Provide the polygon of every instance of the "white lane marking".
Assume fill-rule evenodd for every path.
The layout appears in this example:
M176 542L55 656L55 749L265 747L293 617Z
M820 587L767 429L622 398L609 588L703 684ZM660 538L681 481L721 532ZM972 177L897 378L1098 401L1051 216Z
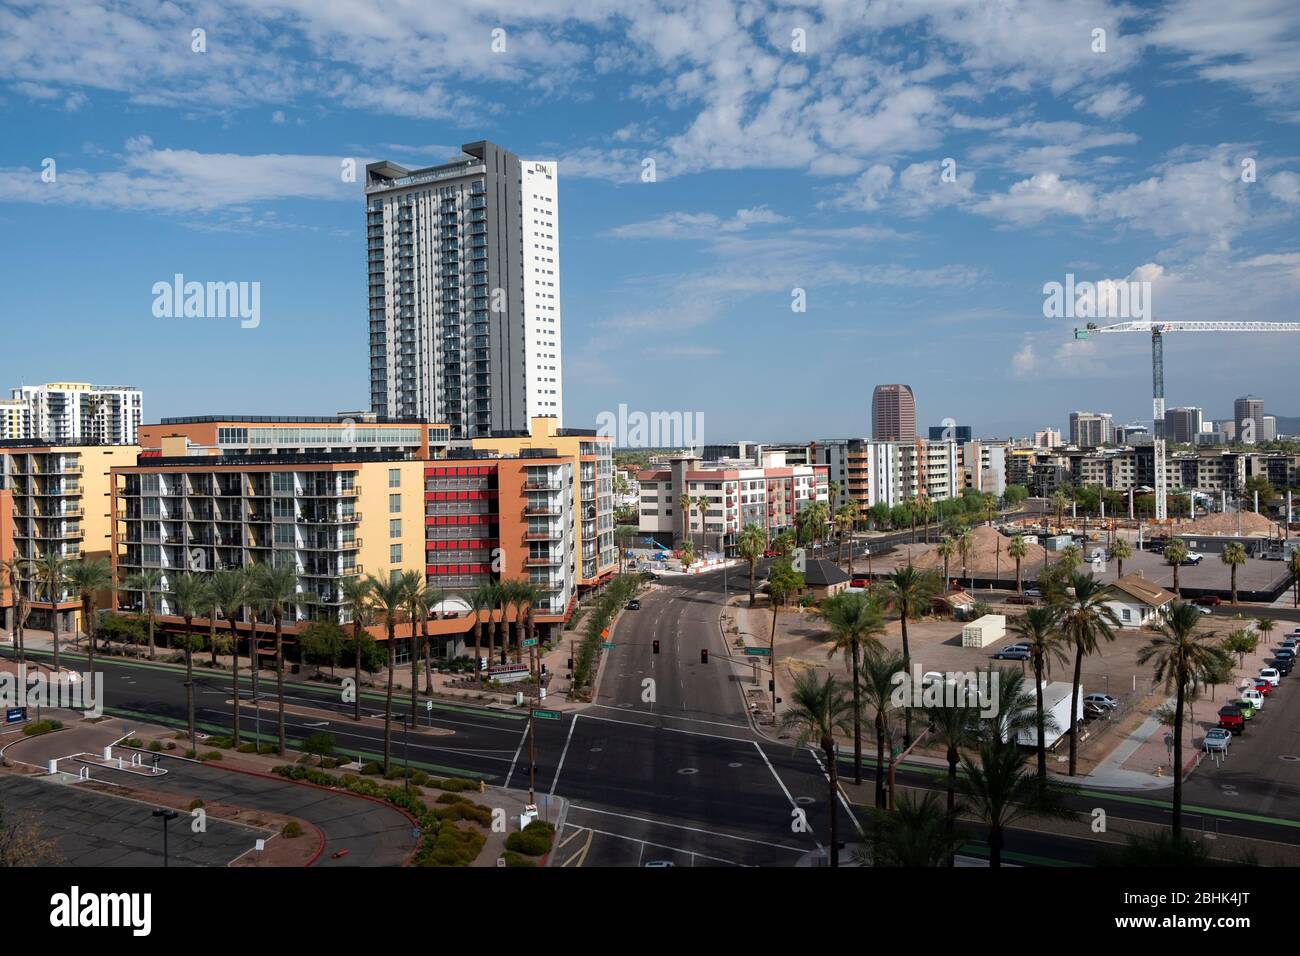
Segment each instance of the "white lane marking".
M707 860L734 866L746 868L752 868L751 864L745 864L740 862L698 853L684 849L656 843L624 835L586 827L587 832L641 844L643 856L645 846L651 846L659 849L690 856L693 866L696 857ZM639 856L638 867L641 865Z
M747 843L755 844L798 853L806 852L803 848L729 834L717 831L666 822L659 820L576 805L570 805L570 812L578 811L615 817L653 825L660 826ZM620 835L625 839L632 840L636 838Z
M588 713L580 715L587 719L638 727L655 731L670 732L730 741L748 744L755 742L751 739L682 729L678 728L657 726L641 722L617 720L612 718L596 716Z
M509 772L503 784L503 788L509 788L510 783L516 764L518 760L528 732L528 727L526 724L520 737L519 743L514 753Z
M845 798L837 778L837 796L841 804L860 835L865 837L865 833L851 807ZM822 774L829 784L830 779L829 774L821 760L818 752L809 746L810 751Z
M571 723L553 781L548 795L554 795L556 787L558 783L572 738L577 719L584 715L579 714L575 714Z
M793 809L799 809L798 805L790 792L780 777L775 770L768 757L756 740L753 744L781 789L789 801ZM812 837L819 850L824 848L823 846L813 833L810 823L808 826L808 835Z

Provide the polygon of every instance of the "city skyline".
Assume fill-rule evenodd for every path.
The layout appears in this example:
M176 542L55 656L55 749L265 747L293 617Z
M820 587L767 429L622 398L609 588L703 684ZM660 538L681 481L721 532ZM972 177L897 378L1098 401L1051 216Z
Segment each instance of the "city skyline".
M1101 53L1089 30L1058 30L1047 5L1026 4L989 29L927 3L863 13L762 11L745 24L729 7L686 13L682 36L660 37L652 8L620 10L617 27L578 8L536 14L519 24L489 6L457 22L406 11L405 31L303 9L276 22L287 42L254 58L250 39L274 13L207 14L204 52L192 52L187 10L147 23L120 5L101 20L0 13L13 41L0 68L8 117L28 135L0 146L0 204L7 227L26 236L9 258L6 315L30 344L22 363L6 353L0 373L8 381L131 380L163 415L200 414L210 410L319 414L367 405L363 188L365 163L385 159L412 168L448 161L463 143L488 138L518 155L554 158L564 189L565 418L579 426L616 407L705 411L708 436L745 434L758 415L767 440L863 432L869 425L869 381L910 381L918 391L917 421L969 420L987 434L1024 433L1094 404L1101 386L1118 421L1148 418L1145 345L1134 336L1072 341L1069 321L1043 319L1046 284L1147 281L1156 318L1285 317L1295 293L1300 176L1286 146L1295 124L1295 10L1261 1L1249 32L1216 31L1214 5L1186 0L1141 13L1102 2L1080 4L1080 22L1096 19L1110 40ZM1223 409L1252 381L1272 382L1277 412L1300 414L1286 355L1272 340L1169 336L1169 401ZM177 273L205 282L260 283L260 325L153 316L149 289ZM378 40L458 51L444 67L413 72L376 64L364 51ZM717 389L718 370L746 370L766 381L789 376L792 343L821 389ZM304 81L305 63L319 59L340 84L333 94ZM548 56L538 30L561 39L565 57ZM86 264L77 283L62 280L69 255ZM573 69L568 54L601 51L594 65ZM1012 29L1036 42L1008 46L998 38ZM839 60L859 67L854 81L834 69ZM47 58L62 43L72 52L67 63Z

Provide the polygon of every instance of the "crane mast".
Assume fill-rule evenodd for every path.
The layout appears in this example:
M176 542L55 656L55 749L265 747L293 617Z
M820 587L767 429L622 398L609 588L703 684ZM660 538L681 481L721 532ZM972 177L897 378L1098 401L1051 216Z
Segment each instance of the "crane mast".
M1163 333L1176 331L1197 332L1300 332L1300 322L1218 321L1189 321L1155 322L1138 320L1121 322L1103 326L1090 322L1074 331L1075 339L1086 340L1091 333L1150 332L1152 345L1153 419L1152 426L1155 499L1156 519L1162 521L1167 519L1166 443L1163 434L1165 408L1163 346Z

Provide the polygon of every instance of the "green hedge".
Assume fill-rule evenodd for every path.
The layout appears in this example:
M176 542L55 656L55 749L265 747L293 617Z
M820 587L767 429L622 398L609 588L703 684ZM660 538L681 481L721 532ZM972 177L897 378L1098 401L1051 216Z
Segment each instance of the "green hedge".
M613 579L603 592L589 607L582 641L578 648L574 673L574 689L584 689L594 677L594 664L602 639L602 633L619 611L638 592L639 584L636 576L625 574Z

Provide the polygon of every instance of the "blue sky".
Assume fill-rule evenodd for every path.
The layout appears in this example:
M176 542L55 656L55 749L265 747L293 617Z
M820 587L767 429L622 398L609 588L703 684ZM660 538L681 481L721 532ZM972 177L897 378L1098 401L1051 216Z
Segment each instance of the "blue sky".
M1070 320L1043 318L1045 282L1150 280L1157 319L1295 319L1300 273L1300 9L1290 0L1174 0L1158 3L912 0L783 4L606 0L450 3L345 3L338 0L77 3L0 1L0 322L0 385L79 379L146 388L146 417L210 413L317 414L364 407L368 397L363 196L339 175L343 158L421 165L450 159L460 144L487 137L523 156L559 164L566 424L591 427L604 409L703 411L706 440L785 440L868 434L871 386L899 380L914 387L921 429L948 416L984 435L1010 435L1064 422L1071 408L1111 411L1121 422L1150 416L1149 340L1140 334L1073 342ZM1167 404L1198 404L1219 418L1247 391L1263 396L1268 412L1300 415L1300 335L1167 337ZM153 317L151 286L180 272L190 279L261 282L261 324ZM793 289L804 289L807 311L791 311ZM205 52L193 52L193 29L204 30ZM55 160L54 182L41 180L45 159ZM644 160L654 159L655 181L643 181Z

